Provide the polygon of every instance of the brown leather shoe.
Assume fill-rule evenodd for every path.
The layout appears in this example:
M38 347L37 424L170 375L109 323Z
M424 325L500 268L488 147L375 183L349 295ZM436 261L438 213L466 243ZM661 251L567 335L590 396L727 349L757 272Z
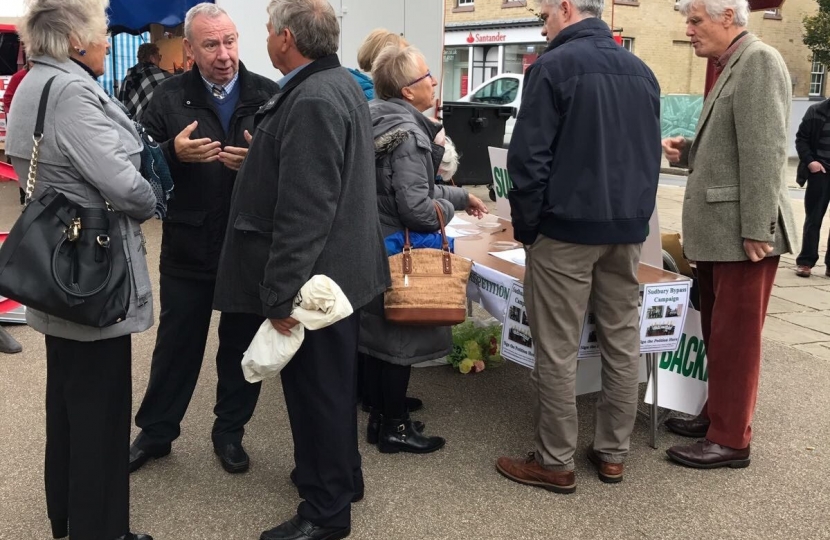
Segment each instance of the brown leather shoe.
M685 466L698 469L710 469L723 467L738 468L744 468L750 465L750 447L743 449L735 449L719 445L708 440L704 439L693 444L684 446L674 446L666 451L671 460Z
M709 420L699 416L691 419L675 418L671 418L665 421L665 426L671 431L682 436L700 439L705 438L710 424Z
M796 268L795 272L798 277L810 278L811 274L811 267L802 265L798 265Z
M522 484L540 487L553 492L563 494L574 493L576 489L575 482L575 476L573 471L553 471L545 468L535 460L535 455L532 451L526 458L515 459L501 456L497 461L496 468L499 473L509 479Z
M593 448L589 448L587 452L587 457L592 464L597 467L599 479L605 483L617 483L622 482L624 467L623 463L611 463L603 461Z

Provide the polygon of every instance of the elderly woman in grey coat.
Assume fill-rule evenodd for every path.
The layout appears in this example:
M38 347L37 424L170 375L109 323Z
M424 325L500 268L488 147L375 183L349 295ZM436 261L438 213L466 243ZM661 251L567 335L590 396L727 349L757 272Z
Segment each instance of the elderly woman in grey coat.
M432 77L422 54L416 48L388 46L375 59L373 69L376 97L370 104L374 128L379 215L384 237L406 229L422 233L434 233L440 230L435 202L439 206L446 222L451 221L455 210L464 210L479 217L488 211L483 202L460 187L435 185L435 178L443 153L443 147L435 141L443 127L421 114L433 105L436 82ZM428 437L422 433L423 425L413 425L406 406L406 393L413 364L446 356L452 349L451 327L406 326L389 323L383 317L383 300L382 295L362 312L359 350L365 356L364 391L372 408L366 438L384 453L406 452L427 453L440 449L446 443L442 437Z
M120 225L132 281L129 313L123 321L105 328L84 327L31 309L27 310L27 323L46 338L46 441L45 474L47 511L55 539L71 535L71 540L152 540L150 536L132 534L129 529L129 440L131 421L131 335L153 326L152 295L140 223L153 216L156 200L148 182L138 173L142 143L131 121L94 80L103 74L108 49L106 9L108 0L31 0L18 28L34 66L19 87L9 121L6 150L19 177L26 178L32 152L35 115L47 80L54 78L48 97L34 198L49 185L83 207L105 207L107 201L122 214Z

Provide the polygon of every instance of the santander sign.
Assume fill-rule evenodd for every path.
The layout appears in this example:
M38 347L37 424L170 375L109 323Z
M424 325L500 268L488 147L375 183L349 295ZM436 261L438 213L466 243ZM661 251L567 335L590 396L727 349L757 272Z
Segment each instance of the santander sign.
M471 31L466 39L467 43L473 44L474 43L494 43L505 42L507 37L506 35L499 32L495 34L478 34L480 33L473 34Z

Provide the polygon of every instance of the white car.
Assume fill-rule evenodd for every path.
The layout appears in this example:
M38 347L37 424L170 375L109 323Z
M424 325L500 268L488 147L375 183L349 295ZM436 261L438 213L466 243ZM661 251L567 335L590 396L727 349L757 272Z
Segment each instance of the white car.
M523 74L506 73L495 77L484 82L465 96L456 101L462 102L496 104L515 108L515 114L506 121L503 145L506 149L509 146L517 114L520 107L523 83Z

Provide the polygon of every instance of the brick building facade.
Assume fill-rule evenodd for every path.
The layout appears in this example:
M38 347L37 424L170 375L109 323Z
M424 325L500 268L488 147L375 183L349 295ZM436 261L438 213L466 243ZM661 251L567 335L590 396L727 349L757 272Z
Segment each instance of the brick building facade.
M527 7L538 10L536 1L474 0L446 0L443 100L457 99L482 82L500 73L520 73L545 49L545 42L540 33L541 23ZM664 95L681 94L702 95L705 79L705 60L696 57L685 34L684 18L676 11L676 0L606 0L603 20L611 25L613 1L613 26L623 38L623 45L639 56L652 68L659 80ZM812 63L810 53L802 41L803 17L817 11L816 0L787 0L781 9L773 12L756 12L751 15L749 30L780 51L789 68L793 83L793 95L797 98L824 96L824 67Z

